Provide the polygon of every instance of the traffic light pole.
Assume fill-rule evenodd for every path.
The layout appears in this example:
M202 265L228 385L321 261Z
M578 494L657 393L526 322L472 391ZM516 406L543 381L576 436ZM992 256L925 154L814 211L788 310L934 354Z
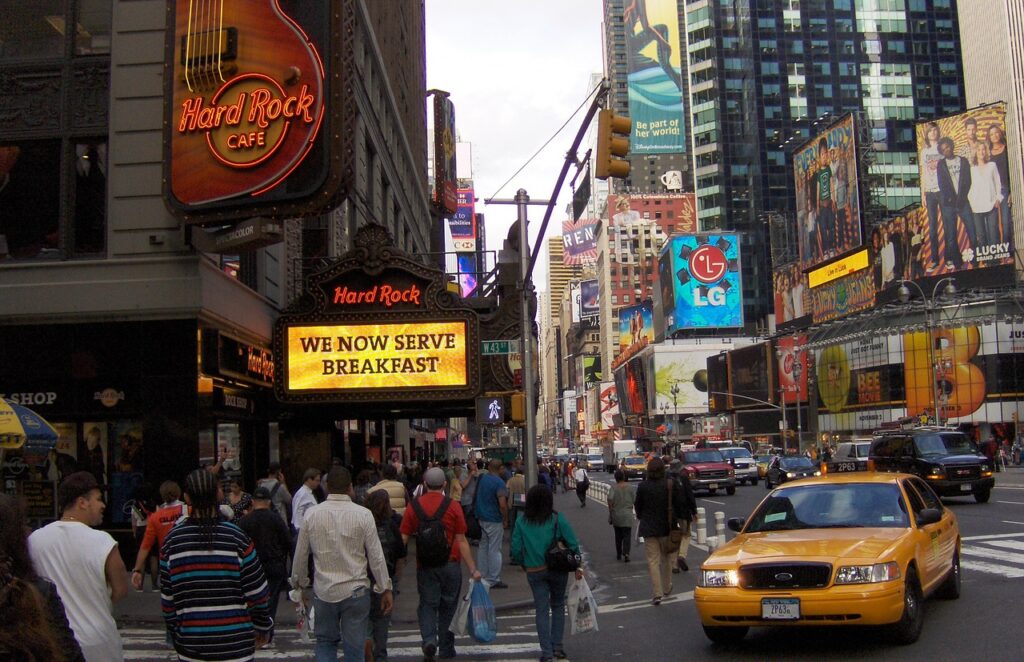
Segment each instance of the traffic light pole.
M528 272L530 261L527 220L527 207L530 201L526 189L519 188L515 197L519 225L520 263L521 278L520 291L522 299L521 303L522 345L521 349L523 385L525 400L525 418L523 450L525 465L525 477L527 489L538 483L538 475L536 444L536 428L534 400L535 377L533 373L532 329L531 302L534 288ZM542 242L543 232L537 241L538 247Z

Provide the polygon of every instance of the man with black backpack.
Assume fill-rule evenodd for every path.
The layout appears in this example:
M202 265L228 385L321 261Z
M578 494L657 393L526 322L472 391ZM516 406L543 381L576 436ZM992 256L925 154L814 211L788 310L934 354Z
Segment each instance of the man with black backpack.
M426 661L433 662L438 655L443 659L455 658L454 636L449 630L461 593L461 579L460 560L467 565L473 579L480 580L466 537L466 524L460 504L445 496L446 479L442 469L433 467L424 474L425 493L412 501L405 511L400 529L404 542L416 536L417 586L419 597L418 615L424 656Z

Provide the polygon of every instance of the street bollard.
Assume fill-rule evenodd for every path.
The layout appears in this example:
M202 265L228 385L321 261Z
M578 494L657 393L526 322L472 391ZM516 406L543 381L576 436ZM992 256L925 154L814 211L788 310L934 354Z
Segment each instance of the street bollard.
M722 511L717 511L715 515L716 549L724 545L726 541L725 513Z
M707 540L706 508L702 507L697 507L697 514L698 519L697 530L697 544L706 544Z

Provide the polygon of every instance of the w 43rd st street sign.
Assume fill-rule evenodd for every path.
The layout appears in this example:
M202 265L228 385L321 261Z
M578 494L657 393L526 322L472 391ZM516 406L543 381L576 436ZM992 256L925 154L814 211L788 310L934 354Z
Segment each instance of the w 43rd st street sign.
M520 340L484 340L482 343L481 355L488 356L515 354L520 352Z

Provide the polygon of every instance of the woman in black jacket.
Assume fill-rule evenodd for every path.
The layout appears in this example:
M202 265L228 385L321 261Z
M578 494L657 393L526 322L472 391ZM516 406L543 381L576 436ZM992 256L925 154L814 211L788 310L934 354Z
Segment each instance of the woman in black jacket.
M27 531L24 508L21 500L6 494L0 494L0 660L65 660L69 662L85 662L79 645L68 623L63 605L54 585L36 574L27 547Z
M683 492L675 481L667 480L665 462L658 456L648 462L646 479L638 486L634 507L639 520L638 535L644 538L645 551L653 594L653 604L657 605L672 592L671 570L676 561L678 546L670 543L670 517L673 525L688 512Z

